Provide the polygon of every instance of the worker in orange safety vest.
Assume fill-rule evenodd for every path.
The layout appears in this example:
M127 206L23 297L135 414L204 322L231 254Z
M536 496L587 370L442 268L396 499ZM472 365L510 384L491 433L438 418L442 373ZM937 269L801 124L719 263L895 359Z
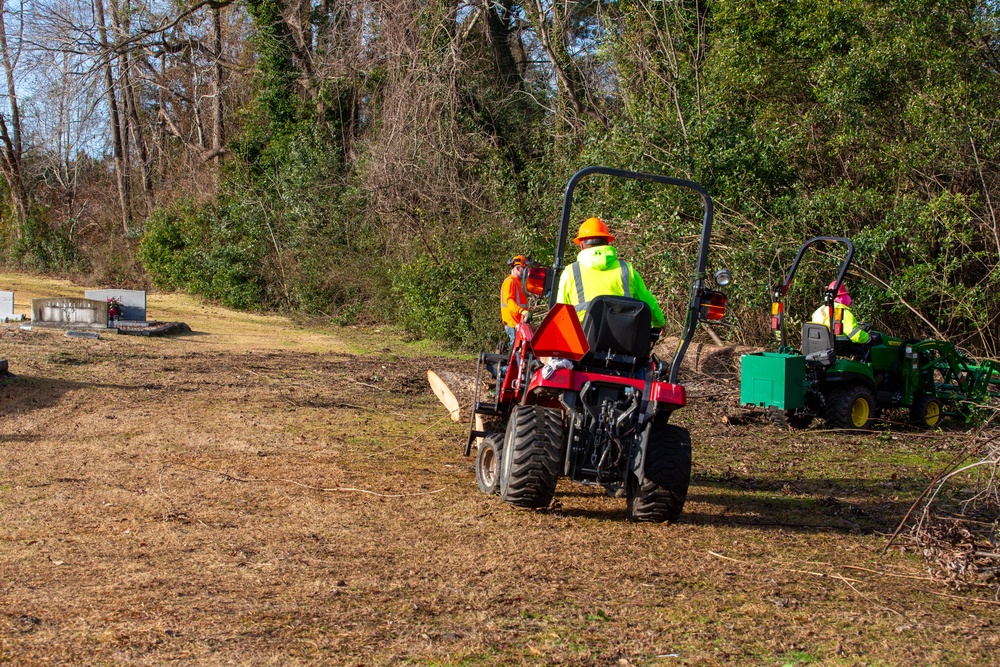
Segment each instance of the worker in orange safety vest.
M508 259L507 264L510 268L510 275L504 280L500 290L501 316L511 344L513 344L517 324L521 322L522 317L527 311L528 300L521 283L524 270L527 265L527 258L522 255L517 255Z

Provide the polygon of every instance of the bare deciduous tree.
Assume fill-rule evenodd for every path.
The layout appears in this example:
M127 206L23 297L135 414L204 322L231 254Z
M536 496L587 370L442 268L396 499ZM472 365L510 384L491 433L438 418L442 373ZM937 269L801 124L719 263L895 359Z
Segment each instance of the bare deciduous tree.
M12 53L7 36L6 18L8 11L5 2L0 10L0 55L6 80L7 114L0 114L0 139L3 145L0 155L0 169L8 184L16 220L14 233L19 237L27 215L29 204L29 196L24 182L23 167L22 121L15 81L15 65L17 58L16 53ZM17 46L19 51L20 39Z

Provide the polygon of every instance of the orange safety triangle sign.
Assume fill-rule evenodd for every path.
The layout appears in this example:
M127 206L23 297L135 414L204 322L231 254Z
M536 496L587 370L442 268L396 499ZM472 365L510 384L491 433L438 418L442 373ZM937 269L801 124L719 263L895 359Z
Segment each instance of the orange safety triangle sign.
M531 346L536 357L559 357L576 361L582 358L589 350L589 345L574 307L568 304L557 304L546 316L538 326L531 339Z

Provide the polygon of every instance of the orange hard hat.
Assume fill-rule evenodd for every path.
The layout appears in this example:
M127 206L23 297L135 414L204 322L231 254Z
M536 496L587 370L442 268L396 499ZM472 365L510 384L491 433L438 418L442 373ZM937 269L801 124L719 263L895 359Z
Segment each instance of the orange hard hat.
M527 260L525 256L521 255L517 255L512 257L507 261L507 265L512 268L516 266L525 267L527 264Z
M611 235L607 226L604 221L596 217L590 217L583 222L580 227L577 236L572 241L578 245L582 245L582 241L587 238L602 237L606 238L608 243L612 243L615 237Z

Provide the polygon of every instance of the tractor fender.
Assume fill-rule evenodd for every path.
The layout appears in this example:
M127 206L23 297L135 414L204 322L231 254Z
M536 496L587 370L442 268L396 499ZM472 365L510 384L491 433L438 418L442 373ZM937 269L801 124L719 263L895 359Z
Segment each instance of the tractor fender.
M826 385L835 387L845 384L852 384L856 383L864 385L874 392L876 391L876 384L870 368L864 364L856 362L850 362L852 366L858 366L862 368L841 369L837 367L843 360L837 362L826 375Z
M834 364L827 369L827 375L828 381L834 379L830 376L859 376L866 379L873 384L875 380L871 364L847 358L838 358Z
M647 434L652 425L652 419L645 424L644 431L632 449L629 466L631 471L638 476L644 468Z
M632 472L641 477L642 472L644 469L647 446L649 435L653 428L654 422L667 422L669 418L669 414L657 414L645 422L642 433L636 440L631 452L629 466Z

